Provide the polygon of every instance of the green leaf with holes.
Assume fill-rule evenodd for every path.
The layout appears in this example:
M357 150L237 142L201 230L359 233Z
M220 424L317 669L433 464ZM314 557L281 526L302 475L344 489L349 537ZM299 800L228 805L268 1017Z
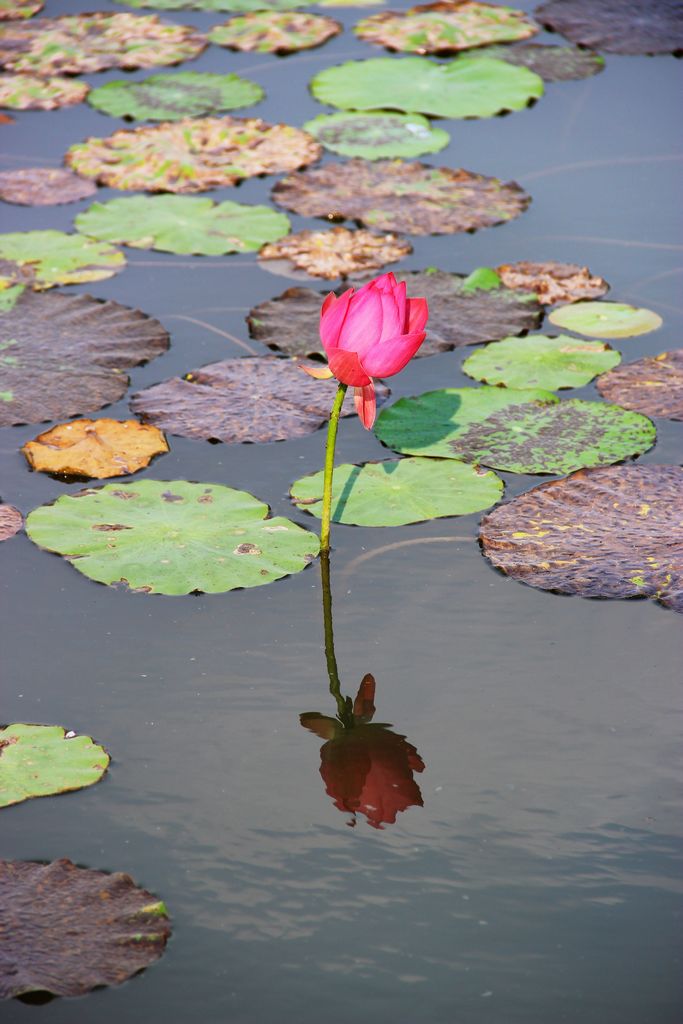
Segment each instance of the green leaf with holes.
M549 320L552 324L579 334L601 338L620 338L636 336L654 331L662 325L662 318L653 311L615 302L588 301L568 304L555 309L549 316Z
M255 104L265 97L264 90L257 84L234 74L224 74L189 72L177 72L173 74L160 74L138 81L116 80L89 92L88 102L97 109L109 115L130 119L156 121L176 121L184 118L215 114Z
M540 387L552 391L562 388L571 388L585 386L596 376L613 368L621 361L621 355L607 344L599 341L583 341L564 335L549 337L541 335L530 335L525 337L508 337L476 350L463 364L462 368L467 375L488 384L510 387Z
M107 770L110 759L105 749L88 737L66 732L64 728L51 725L13 724L0 729L0 807L6 807L34 797L43 797L80 789L97 783Z
M389 111L376 110L367 112L346 111L339 113L319 116L305 123L302 127L329 151L352 157L359 157L370 160L398 157L411 157L438 152L450 143L450 135L442 129L432 127L428 119L418 114L405 114Z

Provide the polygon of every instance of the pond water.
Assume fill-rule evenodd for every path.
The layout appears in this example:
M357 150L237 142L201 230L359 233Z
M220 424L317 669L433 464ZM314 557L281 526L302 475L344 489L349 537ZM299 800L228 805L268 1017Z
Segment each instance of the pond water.
M258 1024L362 1021L437 1024L676 1024L680 1021L681 793L680 737L681 621L651 601L591 601L543 593L502 577L489 567L475 542L479 515L387 530L335 527L331 569L337 658L344 692L353 696L366 672L376 678L377 719L406 737L426 766L416 777L422 798L382 830L335 808L319 775L321 740L299 724L302 712L336 713L325 670L319 566L266 587L214 596L152 597L99 586L20 536L2 545L3 721L58 723L95 737L110 749L114 763L103 783L76 795L24 803L3 813L1 857L46 860L64 856L93 868L125 871L168 903L175 931L162 961L127 984L74 1000L2 1004L0 1019L8 1024L187 1022ZM584 81L553 84L537 105L508 117L447 123L452 145L426 161L516 180L534 196L530 211L508 225L467 235L412 239L415 251L400 267L460 271L522 259L554 259L585 264L612 283L611 298L655 308L665 320L657 333L613 343L627 360L681 346L681 335L680 150L676 116L682 66L673 58L608 58L605 72ZM248 307L280 293L289 282L257 266L254 257L190 258L129 250L125 273L80 290L135 306L162 320L173 336L169 353L132 373L131 391L243 350L221 331L245 341ZM289 483L322 465L324 433L266 445L215 445L178 438L144 475L216 482L252 491L279 513L315 530L318 524L288 502ZM257 114L298 125L323 110L306 91L312 74L347 57L380 55L347 32L320 49L282 59L210 48L188 69L245 73L268 92ZM3 167L58 165L69 143L115 130L119 122L82 105L52 113L23 113L4 131ZM26 511L81 487L27 471L19 447L39 430L33 425L1 431L2 497ZM468 349L417 361L391 383L393 397L470 383L459 368ZM69 227L85 202L34 209L2 204L3 231ZM354 419L340 428L338 461L383 458L388 452ZM681 463L683 425L659 420L657 444L642 462ZM267 203L272 177L211 193L214 198ZM91 10L91 0L48 1L46 15ZM172 19L205 28L227 17L177 11ZM508 498L539 480L504 474ZM359 11L334 10L329 13L351 27ZM95 415L127 416L126 400ZM113 72L87 77L97 85L122 76ZM321 223L293 216L294 230ZM571 396L597 397L592 385Z

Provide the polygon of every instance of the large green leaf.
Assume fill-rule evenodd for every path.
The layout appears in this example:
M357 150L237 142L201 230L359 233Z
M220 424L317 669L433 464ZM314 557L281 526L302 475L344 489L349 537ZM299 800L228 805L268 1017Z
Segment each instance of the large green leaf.
M68 234L55 230L38 230L4 234L0 235L0 259L9 262L22 272L21 283L29 284L36 290L44 290L58 285L90 282L108 278L122 269L126 262L124 254L110 245L94 241L79 234ZM3 264L0 268L0 281L11 276L12 270Z
M222 112L258 103L265 95L264 90L257 84L234 74L199 73L190 71L155 75L140 81L113 81L90 92L88 102L96 108L107 114L123 118L157 121L170 121Z
M106 584L125 583L131 589L177 596L193 592L220 593L242 587L256 587L303 569L318 554L319 538L284 518L267 518L268 506L246 492L216 484L147 480L131 484L112 484L59 498L54 504L35 509L27 518L26 532L37 545L65 556L83 575Z
M463 364L462 368L469 376L486 383L511 387L541 387L552 391L562 388L582 387L597 375L617 366L622 356L607 344L599 341L581 341L565 335L554 337L531 335L526 337L508 337L476 350Z
M349 111L328 115L321 115L305 123L303 128L329 150L346 156L375 160L396 157L412 157L440 151L450 143L450 135L442 129L431 127L430 122L419 114L402 114L390 111L377 110L364 113Z
M0 730L0 807L12 805L34 797L42 797L84 788L99 781L107 769L110 759L106 751L89 737L67 733L62 727L30 724L11 724Z
M662 317L650 310L613 302L596 302L588 301L569 304L555 309L549 316L550 322L559 327L571 330L580 334L602 338L619 338L635 336L648 333L659 328L662 323Z

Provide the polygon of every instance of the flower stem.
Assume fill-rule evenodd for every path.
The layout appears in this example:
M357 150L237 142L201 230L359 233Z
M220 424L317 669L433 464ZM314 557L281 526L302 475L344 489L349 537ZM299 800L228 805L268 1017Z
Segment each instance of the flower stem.
M324 473L322 519L320 541L321 554L330 553L330 526L332 495L332 487L336 438L340 413L348 385L340 382L330 415L328 427L325 456Z
M324 641L330 692L336 701L338 719L346 727L350 727L353 723L353 714L351 702L341 694L341 686L335 652L334 643L332 615L332 598L330 580L329 552L325 551L321 553L320 561L323 604Z

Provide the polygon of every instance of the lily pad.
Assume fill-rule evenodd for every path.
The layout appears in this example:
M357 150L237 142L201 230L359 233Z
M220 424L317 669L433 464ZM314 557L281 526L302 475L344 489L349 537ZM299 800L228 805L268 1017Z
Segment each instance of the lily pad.
M104 301L85 295L25 293L12 311L0 314L0 426L63 418L88 412L120 399L127 389L128 381L124 368L147 362L167 350L169 335L160 323L140 312L110 301Z
M307 133L284 124L270 125L258 118L222 118L191 118L156 126L118 131L106 138L91 138L70 148L64 160L80 175L121 190L144 190L154 192L193 193L234 184L248 177L293 170L318 160L323 150Z
M63 495L53 504L35 509L27 518L26 531L35 544L64 556L84 575L103 584L125 584L132 590L178 596L192 592L221 593L237 588L256 587L302 570L319 552L319 538L284 518L268 518L268 506L246 492L216 484L144 479L132 484L110 484L73 495Z
M15 266L22 273L22 283L30 283L34 290L44 290L60 285L75 284L96 281L110 277L122 269L126 262L125 255L110 245L95 241L78 234L68 234L55 230L34 231L0 234L0 261L8 261L9 267L0 262L0 280L15 282Z
M208 35L209 42L240 51L272 52L282 55L319 46L342 31L343 26L329 17L303 12L283 12L271 9L265 10L260 9L231 19L226 24L215 26Z
M57 425L23 446L22 451L33 470L69 476L82 476L99 479L132 474L147 466L155 455L167 452L169 448L163 434L155 427L142 425L136 420L121 421L103 418L96 420L84 419Z
M175 377L133 395L130 405L132 412L144 421L176 435L213 441L236 442L273 442L303 436L318 429L328 420L337 385L336 381L318 381L311 378L295 363L272 356L230 359L207 365L182 377ZM348 395L341 415L351 415L355 412L352 396ZM389 390L382 386L378 390L378 402L387 396Z
M553 0L536 8L534 15L543 26L559 33L575 44L608 53L631 54L651 54L678 53L683 51L683 8L678 0L599 0Z
M0 21L26 19L31 17L43 9L44 3L40 0L0 0Z
M87 98L90 105L107 114L132 120L175 121L188 117L197 117L252 105L263 99L265 94L261 86L235 74L221 74L179 71L172 74L160 74L138 81L113 81L92 91Z
M514 67L503 61L492 59L456 60L439 64L421 57L393 58L389 57L349 62L323 70L314 77L310 89L317 101L344 109L363 110L389 109L451 118L490 117L505 111L524 109L531 100L540 97L544 90L542 78L525 68Z
M114 0L118 3L123 3L127 6L135 8L151 8L167 10L187 10L229 12L264 10L265 0ZM304 0L268 0L268 10L290 10L305 5Z
M283 179L271 191L276 203L301 215L324 217L330 220L352 219L371 228L382 230L399 230L414 234L444 234L471 231L505 222L519 216L531 202L530 197L515 183L507 183L462 169L436 168L421 163L383 160L375 163L354 159L341 164L330 163Z
M378 269L397 261L412 252L412 246L408 241L393 233L381 234L362 229L354 231L341 227L323 231L301 231L262 248L259 254L259 261L277 261L288 263L312 276L328 279L344 278L348 275Z
M23 517L20 511L13 506L5 503L0 503L0 542L8 539L15 535L23 526Z
M0 74L0 107L19 110L26 109L36 109L49 110L72 105L82 102L88 94L90 87L87 83L56 76L48 77L26 74L8 74Z
M463 363L462 369L469 376L489 384L516 388L539 387L552 391L562 388L582 387L590 382L593 378L617 365L622 355L603 342L578 340L569 336L550 337L541 335L531 335L523 338L505 338L476 351Z
M625 408L651 416L683 421L683 348L650 357L646 357L613 370L601 376L597 382L597 389L603 397Z
M598 298L607 293L609 286L604 278L592 275L587 267L574 264L566 264L553 261L539 262L522 261L512 264L505 264L496 268L503 283L509 288L529 291L534 293L542 305L553 305L559 303L568 303L584 299Z
M585 79L603 71L605 63L604 58L598 54L579 47L547 45L532 43L523 43L513 46L490 46L477 55L503 60L513 65L525 67L539 75L546 82L553 82Z
M38 73L42 76L62 73L71 74L89 73L112 68L133 69L177 64L198 56L207 46L207 39L193 28L160 21L156 15L144 16L122 13L99 12L40 19L21 24L16 24L0 29L0 65L13 71Z
M595 598L650 597L679 612L683 612L683 539L679 528L683 518L683 467L650 464L620 466L580 471L567 478L543 484L520 495L483 518L480 535L485 556L505 574L537 588Z
M111 874L76 866L66 858L49 864L15 861L0 861L0 914L4 927L3 956L0 962L0 998L9 998L36 993L48 993L55 996L81 996L99 986L119 984L159 959L163 953L171 928L165 905L149 892L136 886L128 875L120 873Z
M91 196L97 191L96 186L67 170L39 167L0 172L0 198L7 202L23 205L35 206L54 205L74 202Z
M378 111L362 112L346 111L337 114L321 115L305 123L303 128L323 145L327 150L347 156L375 160L390 157L410 157L437 152L450 144L450 135L442 129L432 127L428 119L418 114L402 114L389 111Z
M408 458L381 462L371 462L360 465L343 464L335 467L333 479L332 518L335 522L363 526L397 526L444 517L470 514L489 507L501 498L504 484L495 473L483 471L456 461L419 458ZM298 479L291 487L291 499L299 507L321 519L322 512L323 471Z
M576 333L601 338L620 338L636 336L654 331L662 325L662 318L651 310L613 302L593 302L587 301L560 307L549 315L550 322L559 327L570 330Z
M76 217L76 225L83 233L100 239L113 240L134 248L151 249L179 254L221 255L232 252L246 252L258 250L263 244L286 235L290 226L288 218L266 206L250 206L229 201L217 204L209 198L163 195L127 197L94 204Z
M58 726L23 724L13 724L0 729L0 807L10 806L31 798L54 795L87 787L99 781L107 770L110 759L105 749L86 736L78 736Z

